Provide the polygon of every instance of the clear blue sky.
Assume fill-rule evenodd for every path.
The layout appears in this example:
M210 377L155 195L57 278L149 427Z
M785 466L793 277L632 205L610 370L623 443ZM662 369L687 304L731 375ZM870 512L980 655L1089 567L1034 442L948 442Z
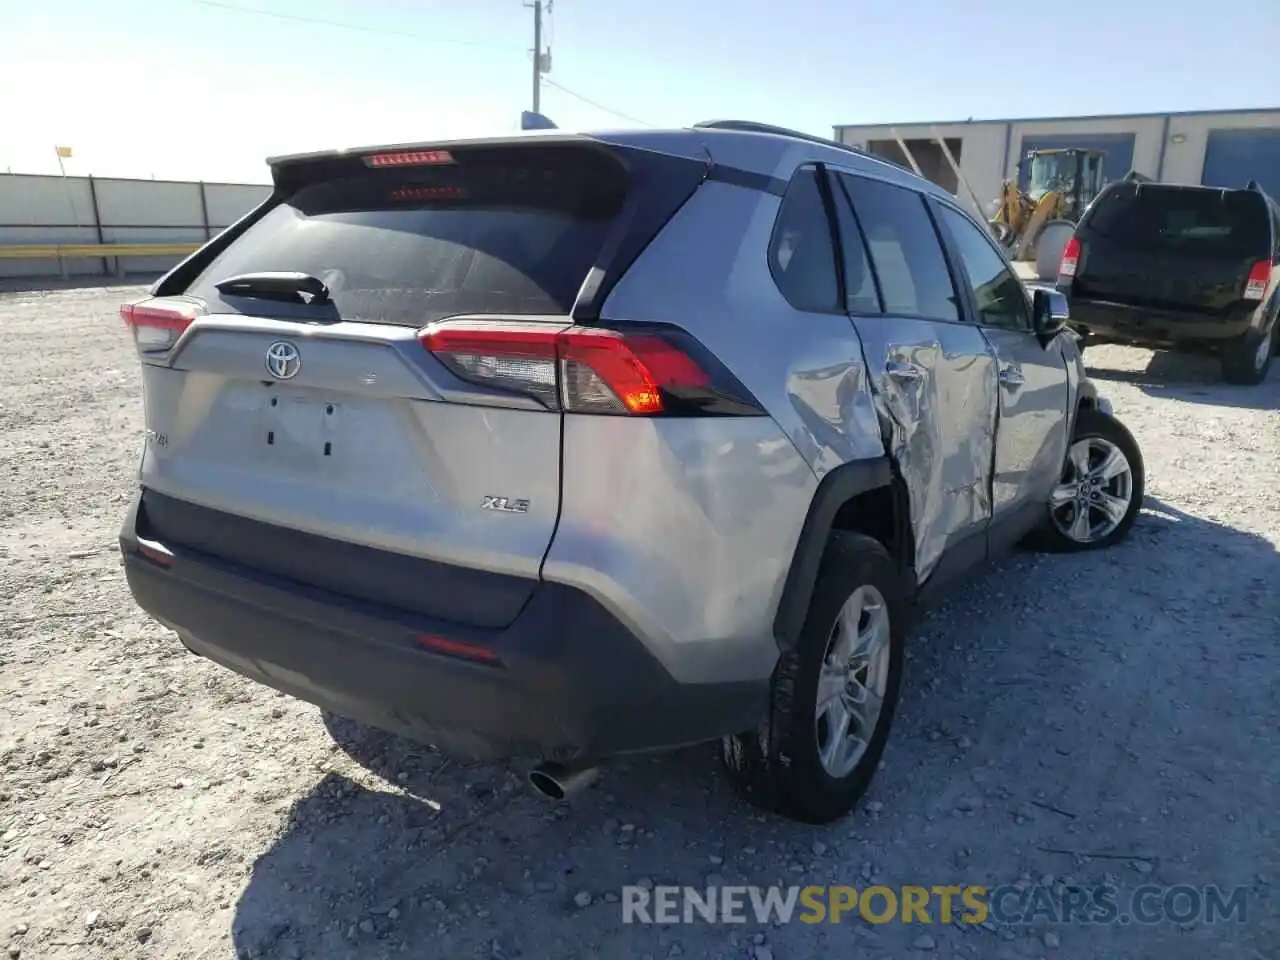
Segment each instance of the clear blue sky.
M1055 3L1014 0L557 0L548 26L554 64L549 79L629 117L654 125L683 125L717 116L756 119L828 135L833 124L1280 106L1280 0L1060 0ZM264 181L264 156L314 148L501 133L515 129L531 95L531 11L515 0L225 0L228 5L360 25L361 31L234 10L198 0L0 0L0 172L57 172L54 143L73 147L68 173ZM638 125L547 86L542 110L566 129L603 129Z

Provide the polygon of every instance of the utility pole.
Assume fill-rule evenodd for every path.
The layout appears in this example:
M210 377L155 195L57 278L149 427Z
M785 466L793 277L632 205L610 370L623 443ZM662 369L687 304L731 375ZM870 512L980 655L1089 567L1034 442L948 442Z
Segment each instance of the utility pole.
M540 94L541 76L546 70L547 63L544 59L542 47L542 34L543 0L535 0L531 3L525 3L525 7L531 7L534 12L533 79L532 100L532 110L535 114L540 112ZM546 7L550 12L550 1Z

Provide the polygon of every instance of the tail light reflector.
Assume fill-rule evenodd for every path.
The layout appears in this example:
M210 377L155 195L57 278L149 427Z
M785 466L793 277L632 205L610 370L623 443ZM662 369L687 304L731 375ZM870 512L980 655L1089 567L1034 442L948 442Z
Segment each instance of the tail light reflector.
M647 329L630 332L582 326L558 327L478 321L455 321L432 326L420 334L421 343L458 377L471 382L532 396L548 408L573 412L640 416L701 414L761 414L760 408L741 385L685 334Z
M1074 277L1078 269L1081 247L1079 240L1072 235L1065 248L1060 263L1058 275L1059 281L1068 280Z
M466 642L425 634L414 637L418 644L435 653L482 663L497 664L500 660L492 651L484 647Z
M1259 301L1263 299L1271 277L1272 263L1268 260L1263 260L1254 264L1247 277L1243 299Z
M164 545L154 541L138 538L137 545L137 554L163 567L168 567L172 565L174 558L173 553Z
M387 195L390 200L398 202L425 202L443 200L462 200L467 199L467 192L463 187L453 185L443 186L424 186L418 187L408 186L396 188Z
M159 298L123 305L120 309L121 318L132 333L138 350L145 352L162 352L171 348L189 325L205 311L195 302Z

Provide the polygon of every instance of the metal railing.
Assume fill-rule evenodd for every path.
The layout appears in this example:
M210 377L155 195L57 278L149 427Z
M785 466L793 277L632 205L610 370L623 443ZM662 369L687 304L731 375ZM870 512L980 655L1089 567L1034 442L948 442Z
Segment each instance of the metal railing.
M130 258L147 257L185 257L202 246L202 242L138 243L125 242L117 243L96 243L12 244L0 245L0 261L46 260L58 262L62 279L69 279L71 275L70 260L101 257L103 275L114 274L118 279L126 276L125 261Z
M116 258L151 256L186 256L200 247L203 243L191 242L165 243L125 243L69 243L47 244L18 244L0 245L0 260L51 259L64 260L95 257Z
M0 266L13 262L20 273L23 262L42 272L55 265L64 278L87 271L85 261L100 260L100 269L87 272L121 276L130 261L142 258L162 258L177 262L225 229L229 196L231 220L254 203L250 195L214 193L225 188L251 188L265 192L268 186L255 184L210 183L199 181L153 181L90 177L64 178L68 204L75 220L49 214L59 205L50 202L48 176L30 175L43 192L35 191L31 200L23 196L22 180L26 175L0 175L0 187L6 188L8 203L0 203L0 208L21 211L18 217L0 217L0 227ZM167 212L151 219L169 222L131 222L139 208ZM113 216L111 211L128 210L133 216ZM164 188L154 196L146 191L150 187ZM214 201L221 201L211 217ZM151 271L152 263L138 266ZM175 185L186 189L175 193Z

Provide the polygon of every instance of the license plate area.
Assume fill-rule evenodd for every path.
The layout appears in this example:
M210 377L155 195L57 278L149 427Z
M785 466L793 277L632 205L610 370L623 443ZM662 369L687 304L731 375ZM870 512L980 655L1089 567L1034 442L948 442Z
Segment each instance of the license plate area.
M311 392L268 389L262 400L255 430L254 446L266 457L285 463L297 465L321 465L345 452L343 441L345 430L344 405L337 400Z

